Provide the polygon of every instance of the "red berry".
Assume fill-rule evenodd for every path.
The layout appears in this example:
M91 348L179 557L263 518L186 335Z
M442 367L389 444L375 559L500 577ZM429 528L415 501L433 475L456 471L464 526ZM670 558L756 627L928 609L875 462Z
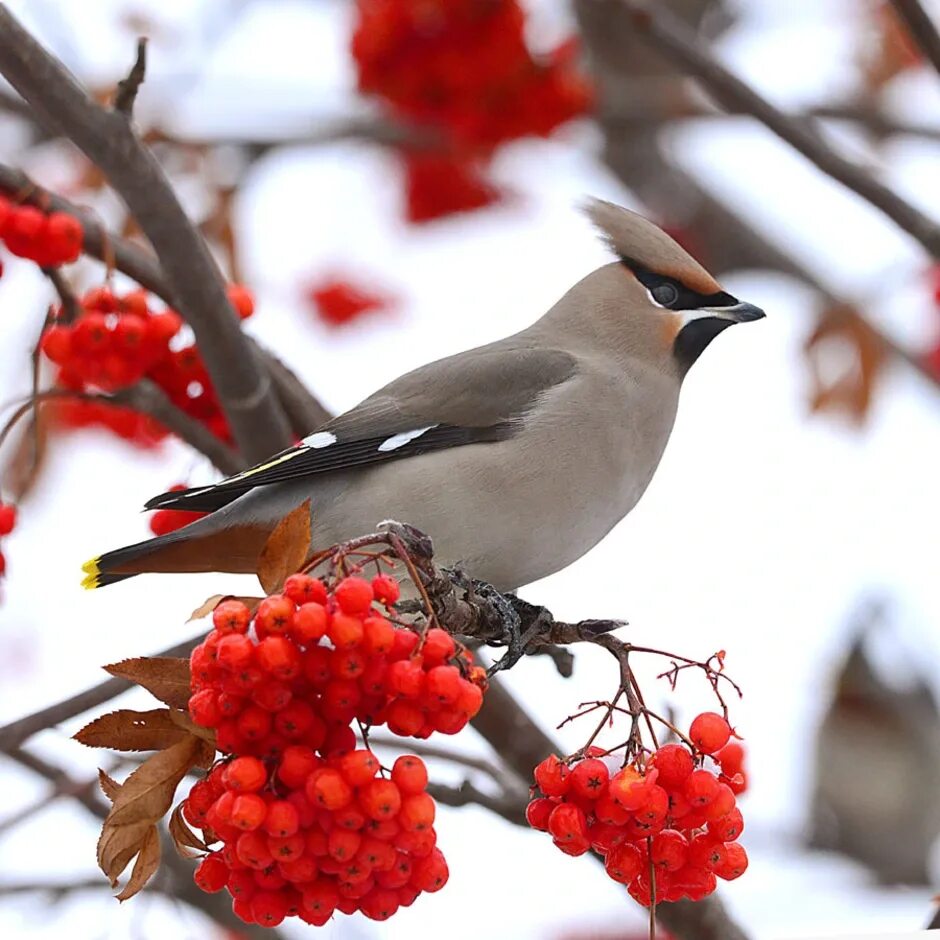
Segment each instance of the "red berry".
M288 632L292 624L295 611L295 604L287 597L280 594L274 594L261 601L258 607L255 618L255 625L259 637L274 634L284 634Z
M294 612L291 634L295 641L305 645L317 643L326 633L329 623L329 616L327 610L320 602L305 602Z
M747 854L743 846L736 842L724 844L724 858L715 865L714 870L715 875L725 880L733 880L743 874L748 866L748 859Z
M235 632L224 636L220 639L217 649L217 657L219 665L234 673L240 671L252 664L255 654L255 646L247 636Z
M334 588L334 596L340 609L344 614L360 617L364 616L369 612L374 596L372 587L370 583L361 578L352 576L345 578Z
M371 585L375 600L387 606L395 604L398 600L400 596L400 590L398 582L389 575L382 574L373 578Z
M435 664L447 661L455 655L456 645L452 635L439 628L433 628L427 631L422 649L425 661Z
M425 693L432 701L441 705L451 705L456 701L460 694L461 675L459 670L456 666L443 665L432 668L427 672L425 682Z
M225 887L229 877L229 870L219 853L212 853L201 861L194 874L194 880L199 888L208 893L216 893Z
M244 603L234 600L222 601L212 612L213 628L221 634L236 633L243 634L247 632L251 617L250 611Z
M732 842L739 837L744 827L743 815L736 806L731 812L721 818L709 820L707 828L710 835L723 842Z
M256 923L265 927L275 927L283 921L287 913L287 896L284 892L276 891L259 891L252 898L250 904L251 913Z
M680 789L694 769L693 759L687 747L677 744L667 744L658 748L651 757L650 764L659 771L657 782L662 786L668 789Z
M548 830L557 842L564 843L585 840L587 832L587 822L585 814L580 808L570 803L562 803L557 805L550 815L548 822Z
M222 715L219 705L217 693L213 689L207 688L193 694L189 699L188 708L194 722L204 727L216 727L222 719Z
M694 719L690 727L689 737L699 750L706 754L712 754L724 747L731 735L731 729L726 720L716 713L708 712L699 715Z
M678 871L685 865L689 849L688 841L682 833L675 830L664 830L653 836L650 848L650 856L654 865L658 868L670 872Z
M391 778L403 795L409 796L421 793L426 789L428 782L428 774L426 766L420 757L412 755L402 755L396 759L392 769Z
M383 617L377 615L373 615L366 618L363 622L363 646L366 652L372 655L383 655L390 652L394 645L395 629L390 622Z
M276 635L265 637L258 646L256 655L258 664L262 670L281 679L291 679L297 677L301 672L302 667L301 654L297 647L291 640L284 636Z
M449 877L449 873L445 859L439 849L434 848L428 856L419 859L414 863L411 881L412 885L422 891L434 893L445 885Z
M262 789L267 780L267 771L262 761L250 756L237 757L226 765L223 774L223 781L227 788L241 792L256 792Z
M719 781L712 773L704 769L694 770L687 780L683 789L683 794L695 809L702 809L715 799L719 792Z
M298 811L293 804L284 800L276 800L268 804L262 827L269 835L279 838L286 838L292 836L298 831L300 823Z
M244 285L234 283L227 285L226 291L229 301L240 319L245 320L252 316L254 309L254 300L251 292Z
M604 762L595 758L588 758L580 761L571 768L570 781L570 787L573 792L589 800L597 799L606 792L609 780L609 770Z
M633 844L625 842L615 846L609 851L605 860L605 870L610 878L622 884L629 884L643 871L645 864L645 859L638 848Z
M359 645L363 637L363 621L358 617L343 613L335 613L327 629L327 634L335 647L339 649L350 649Z
M343 755L339 761L339 769L350 785L354 787L362 787L369 783L380 769L379 761L370 750L355 750Z
M360 804L363 810L370 818L378 820L394 817L399 811L401 807L401 794L396 784L391 780L376 779L367 784L360 792L359 797Z
M566 795L570 786L570 772L567 766L557 756L553 755L544 760L535 768L534 775L536 784L546 797Z
M232 807L231 824L239 829L248 831L259 828L266 817L267 806L263 798L255 793L245 793L236 797Z
M743 770L744 755L744 748L738 741L730 740L724 747L714 754L714 757L721 767L723 773L728 776L732 777Z
M545 798L537 798L529 802L526 809L526 819L529 825L533 828L540 831L547 831L549 817L556 804L552 800Z
M352 798L353 793L352 789L338 770L330 768L326 768L312 772L306 783L306 795L314 804L329 810L336 810L348 804Z

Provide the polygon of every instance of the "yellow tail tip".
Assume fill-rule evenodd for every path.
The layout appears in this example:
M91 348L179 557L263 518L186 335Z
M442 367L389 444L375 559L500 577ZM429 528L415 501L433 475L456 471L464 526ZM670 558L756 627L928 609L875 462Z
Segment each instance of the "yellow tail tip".
M99 581L100 570L98 564L98 557L90 560L82 565L82 570L86 575L82 581L82 587L88 590L96 589L100 586Z

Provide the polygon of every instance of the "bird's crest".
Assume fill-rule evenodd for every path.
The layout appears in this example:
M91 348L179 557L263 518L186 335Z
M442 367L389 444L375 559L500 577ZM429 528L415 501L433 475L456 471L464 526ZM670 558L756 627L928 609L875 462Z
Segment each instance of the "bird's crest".
M721 288L710 274L672 238L654 224L639 214L600 199L591 199L584 205L584 211L602 234L609 247L629 266L640 266L656 274L673 278L692 290L706 296L719 292Z

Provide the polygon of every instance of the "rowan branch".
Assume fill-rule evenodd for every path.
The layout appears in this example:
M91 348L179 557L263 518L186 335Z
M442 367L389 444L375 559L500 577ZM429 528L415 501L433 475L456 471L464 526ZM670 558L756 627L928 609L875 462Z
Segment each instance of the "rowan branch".
M425 790L440 803L457 808L473 805L478 805L517 825L527 825L525 814L527 802L524 795L518 796L505 794L495 795L486 793L477 788L470 780L464 780L459 786L454 787L430 781Z
M626 0L596 0L625 6L637 34L672 61L678 61L685 70L696 78L711 97L724 107L751 115L808 159L819 169L873 205L921 244L933 257L940 257L940 225L858 165L839 154L803 122L783 112L719 63L684 23L660 5L655 7Z
M66 69L23 28L6 6L0 3L0 71L37 113L61 130L107 177L151 242L182 314L192 327L221 404L246 461L260 460L291 443L285 417L274 395L271 381L242 333L239 322L227 298L221 275L201 236L187 218L159 164L135 134L125 116L96 104L82 89Z
M940 34L936 25L919 0L892 0L893 6L906 25L913 39L936 70L940 73Z

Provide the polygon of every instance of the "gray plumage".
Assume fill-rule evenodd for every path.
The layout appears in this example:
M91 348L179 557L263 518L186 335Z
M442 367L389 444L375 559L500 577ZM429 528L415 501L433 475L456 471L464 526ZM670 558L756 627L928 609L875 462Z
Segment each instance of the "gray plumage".
M593 202L589 212L621 259L586 275L531 327L506 339L425 365L401 377L305 438L305 443L218 484L157 497L147 505L212 511L211 515L169 535L97 558L95 587L142 571L251 570L270 531L291 510L311 498L314 546L322 547L372 531L380 520L390 517L416 526L431 535L439 563L461 562L472 575L508 591L562 569L585 553L637 504L657 467L673 427L682 378L691 362L723 327L764 314L726 294L675 242L642 217L606 203ZM670 308L651 298L671 296L669 284L678 298Z

